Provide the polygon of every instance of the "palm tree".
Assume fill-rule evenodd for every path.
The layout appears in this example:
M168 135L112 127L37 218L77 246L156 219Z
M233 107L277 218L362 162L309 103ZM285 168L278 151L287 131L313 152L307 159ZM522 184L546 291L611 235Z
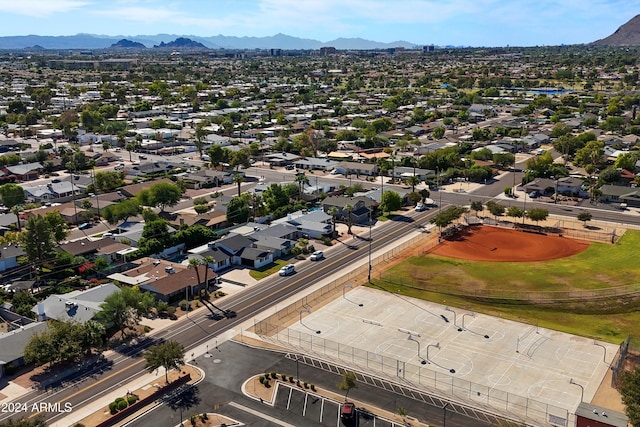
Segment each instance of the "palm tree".
M295 180L298 184L299 188L299 199L302 200L302 191L303 185L310 183L304 172L297 174Z
M350 204L346 204L343 209L343 211L347 212L347 218L348 230L348 234L352 234L351 228L352 226L352 219L351 214L353 210L353 206Z
M198 285L202 283L201 280L199 271L199 267L203 262L203 260L198 258L192 258L190 259L189 260L189 264L188 268L195 268L196 276L198 281Z
M203 124L199 124L196 128L195 133L195 146L198 151L201 159L203 154L204 140L207 134L207 132L202 125Z
M134 151L136 146L135 145L134 143L130 142L125 144L125 149L128 151L130 159L130 162L132 162L132 151Z
M407 183L411 185L412 187L412 192L415 192L415 186L421 182L420 178L418 176L414 175L411 176L407 178Z
M237 183L238 191L238 197L240 197L241 193L241 183L245 181L244 177L243 175L239 173L235 173L233 177L233 182L236 183Z
M208 293L209 288L208 283L208 279L209 265L214 263L215 261L213 257L211 256L206 256L202 258L201 264L205 266L205 276L204 280L205 288L206 295L208 296L209 292Z
M326 213L332 216L332 224L333 228L332 232L332 236L335 236L336 232L336 215L338 214L339 210L334 206L333 206L329 208Z

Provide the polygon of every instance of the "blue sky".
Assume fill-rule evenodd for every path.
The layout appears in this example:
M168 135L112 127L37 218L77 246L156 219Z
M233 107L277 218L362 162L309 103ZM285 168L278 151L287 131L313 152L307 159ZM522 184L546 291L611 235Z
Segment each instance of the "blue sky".
M587 43L607 36L640 12L640 0L0 0L1 17L0 36L25 35L71 35L81 33L127 36L164 33L182 35L270 36L279 33L326 42L339 37L358 37L383 42L402 40L419 44L482 46L525 46Z

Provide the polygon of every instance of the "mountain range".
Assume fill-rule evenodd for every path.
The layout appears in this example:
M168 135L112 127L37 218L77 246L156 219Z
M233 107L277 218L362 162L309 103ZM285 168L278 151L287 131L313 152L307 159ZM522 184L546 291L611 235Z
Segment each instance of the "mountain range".
M405 41L397 41L389 43L384 43L358 38L340 38L326 42L310 39L299 38L279 33L273 36L261 37L240 37L219 35L207 37L197 36L187 36L166 34L127 36L113 36L86 34L79 34L71 36L47 36L33 35L0 37L0 49L28 49L36 46L46 49L106 49L118 43L124 39L130 42L139 43L146 47L161 46L166 46L177 39L188 38L210 49L270 49L297 50L318 49L324 46L331 46L341 50L355 49L364 50L394 48L394 47L413 48L416 44Z
M640 46L640 15L636 15L626 23L619 27L614 33L607 37L593 42L592 45L601 46Z

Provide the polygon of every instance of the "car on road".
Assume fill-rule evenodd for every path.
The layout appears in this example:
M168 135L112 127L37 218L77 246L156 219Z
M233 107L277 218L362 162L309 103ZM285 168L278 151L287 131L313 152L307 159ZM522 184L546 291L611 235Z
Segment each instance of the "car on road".
M418 203L415 207L414 209L416 212L420 212L428 210L426 205L422 203Z
M293 264L289 264L284 266L279 270L279 275L282 276L287 276L293 274L295 271L295 267Z
M79 231L80 230L84 230L93 227L93 223L87 222L88 223L83 223L78 226Z
M324 258L324 255L322 251L316 251L311 254L310 259L312 261L318 261Z
M138 154L138 158L142 160L148 159L147 158L147 156L145 155L140 154L139 156Z
M293 165L286 165L285 168L287 170L294 170L295 168L295 166Z
M539 192L537 191L532 191L527 195L531 198L535 198L539 197Z

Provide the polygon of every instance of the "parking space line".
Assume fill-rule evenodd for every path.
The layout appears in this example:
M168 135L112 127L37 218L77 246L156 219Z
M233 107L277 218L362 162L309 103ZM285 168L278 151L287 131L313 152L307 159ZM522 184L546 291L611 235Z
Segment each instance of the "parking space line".
M276 424L283 427L297 427L292 425L273 417L245 406L232 401L228 403L229 405L241 410Z
M290 403L293 390L292 388L289 388L289 393L287 403L286 409L289 410L290 408Z

